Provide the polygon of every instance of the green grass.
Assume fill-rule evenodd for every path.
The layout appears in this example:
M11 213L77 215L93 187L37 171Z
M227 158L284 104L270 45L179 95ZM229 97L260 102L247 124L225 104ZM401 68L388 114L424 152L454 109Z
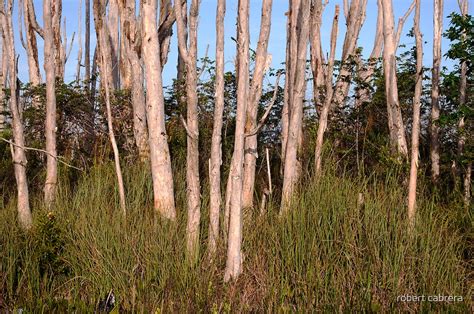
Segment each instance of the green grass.
M472 230L472 217L456 205L438 205L428 198L420 197L415 231L409 236L406 219L405 190L396 173L380 178L359 179L329 172L319 181L308 183L293 202L291 214L279 218L277 206L270 206L265 217L259 217L257 211L244 221L244 272L237 282L224 285L225 249L221 242L216 259L210 263L207 258L207 200L203 199L200 260L191 265L185 259L185 187L182 176L177 178L176 187L179 220L177 224L159 220L152 210L152 191L150 175L145 167L136 166L125 168L128 209L127 218L120 213L112 163L94 166L72 188L67 181L61 183L57 205L52 214L42 209L40 200L33 201L35 225L32 231L26 233L20 230L16 221L15 204L7 203L0 213L0 311L22 308L34 312L93 312L98 301L113 290L120 309L133 312L178 311L232 312L247 311L341 311L447 310L467 312L470 307L468 301L457 303L397 303L397 295L460 295L469 301L471 293L468 280L472 267L464 256L469 249L466 230ZM357 201L360 192L364 195L364 203L361 207Z

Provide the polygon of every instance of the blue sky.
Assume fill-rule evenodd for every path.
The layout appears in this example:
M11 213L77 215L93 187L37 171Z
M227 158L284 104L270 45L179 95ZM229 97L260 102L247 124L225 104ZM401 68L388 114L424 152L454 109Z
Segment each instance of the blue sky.
M285 58L286 36L286 18L285 13L288 9L288 0L274 0L272 16L272 26L268 50L273 57L272 66L278 68ZM217 0L202 0L199 24L198 43L199 56L204 56L207 46L209 46L208 56L213 60L215 48L215 15ZM79 0L63 0L63 17L66 18L68 40L72 39L72 34L76 31L76 36L70 57L66 66L66 81L73 80L76 70L78 45L77 34L79 20L78 13ZM235 44L230 37L235 37L236 29L237 0L227 0L227 8L225 20L225 51L226 67L232 68L235 55ZM421 28L426 44L424 48L424 66L431 66L433 26L433 0L421 0ZM369 54L372 49L374 40L377 15L377 0L368 0L366 20L360 34L358 45L363 47L364 54ZM339 3L342 11L342 0L330 0L324 12L321 32L324 52L328 51L330 31L335 5ZM255 48L257 43L261 16L261 1L251 0L250 21L251 47ZM168 85L176 75L177 43L176 36L173 36L169 58L163 72L164 83ZM20 56L19 67L19 74L22 81L27 81L28 77L27 63L24 50L20 43L18 30L17 28L15 36L17 52ZM397 23L399 17L403 15L411 4L412 0L393 0L395 23ZM452 11L459 12L457 0L444 0L444 29L448 28L449 22L447 17ZM405 36L413 24L413 13L407 20L402 34L401 43L414 44L414 39ZM339 22L339 34L337 51L340 56L345 30L345 21L342 15ZM38 21L42 25L42 1L34 0ZM38 36L38 41L40 62L42 67L43 43ZM15 0L14 25L17 25L17 11L18 1ZM442 48L444 52L448 48L449 42L443 39ZM92 28L91 45L95 46L95 32ZM443 58L442 65L451 66L451 62ZM468 13L472 14L472 5ZM82 18L85 14L82 7Z

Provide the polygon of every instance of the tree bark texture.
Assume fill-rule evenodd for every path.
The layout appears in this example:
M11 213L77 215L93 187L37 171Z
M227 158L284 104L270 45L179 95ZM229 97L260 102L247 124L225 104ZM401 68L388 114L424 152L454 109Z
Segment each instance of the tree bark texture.
M154 197L154 208L164 217L171 220L176 220L173 179L170 156L165 125L164 101L161 71L160 49L157 28L157 0L150 1L142 2L143 35L142 46L142 51L145 68L145 75L147 91L146 95L148 131L149 136L150 156L153 183Z
M418 166L419 147L420 125L420 114L421 100L423 76L423 42L420 27L420 4L421 0L416 0L416 5L414 23L414 31L416 39L416 81L415 92L413 100L413 116L412 133L411 156L410 172L408 192L408 219L411 226L413 226L415 221L416 201L417 176Z
M228 244L226 266L224 276L224 281L235 280L242 273L242 252L241 248L242 244L242 195L244 151L245 137L245 125L247 106L249 91L249 0L239 0L238 5L237 28L237 62L238 66L237 71L237 107L235 137L233 156L229 179L231 185L230 200L230 211L228 237Z
M25 229L31 228L32 222L32 217L29 202L29 194L27 177L26 172L27 161L24 146L25 148L24 128L19 107L19 100L17 97L17 71L12 18L13 4L13 0L9 0L1 4L0 9L0 20L2 27L3 44L8 56L7 64L9 71L9 84L11 95L9 104L12 117L12 129L14 146L12 146L14 169L17 186L17 203L18 219L21 226Z
M44 69L46 76L46 111L45 130L47 158L46 179L44 189L44 196L45 202L48 207L52 205L55 197L57 185L57 159L56 136L56 99L55 80L56 76L55 51L53 21L51 10L51 0L44 0L43 5L44 35Z
M222 144L222 133L224 106L225 106L224 97L224 89L225 85L224 72L224 20L226 8L226 0L218 0L216 12L216 57L215 80L215 101L213 129L211 147L211 154L209 174L210 178L210 204L209 245L209 253L211 257L215 254L219 237L219 224L222 198L221 187Z
M175 13L177 22L178 34L178 45L181 57L183 58L186 66L186 91L187 115L186 119L187 131L187 160L186 169L188 218L187 223L187 252L193 261L198 255L199 245L200 207L200 189L199 166L199 129L198 106L197 83L198 79L197 74L197 32L199 12L200 0L193 0L191 4L189 18L188 40L186 42L185 29L182 14L181 4L178 0L175 5Z
M290 81L290 87L288 107L289 114L288 135L286 146L281 209L282 213L288 209L289 202L294 192L301 173L301 167L298 154L301 147L302 126L303 114L303 103L305 95L305 74L307 51L309 36L310 4L310 0L295 0L291 2L290 11L291 24L290 31L291 36L290 61L290 76L285 78Z
M444 0L434 0L433 33L433 61L432 76L431 99L431 114L430 137L430 148L431 170L432 181L436 184L439 180L440 168L440 155L439 132L439 118L440 114L439 95L440 76L441 52L441 41L443 25L443 6Z
M261 24L255 59L255 66L249 92L249 99L247 104L246 123L245 132L249 134L257 125L257 119L258 109L262 93L262 86L266 68L268 61L271 61L271 56L267 53L268 43L271 27L272 8L273 0L262 0ZM245 137L243 187L242 204L243 208L248 208L253 207L253 201L255 182L256 166L258 155L258 151L257 134Z

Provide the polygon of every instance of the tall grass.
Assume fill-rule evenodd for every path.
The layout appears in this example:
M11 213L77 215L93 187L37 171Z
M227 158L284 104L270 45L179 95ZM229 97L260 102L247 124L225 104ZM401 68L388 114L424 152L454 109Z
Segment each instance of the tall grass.
M119 308L126 311L223 311L305 311L309 310L332 311L449 310L468 311L470 295L468 280L470 266L462 255L469 249L466 234L465 221L461 224L460 208L439 206L428 198L419 199L417 224L413 233L409 234L406 220L405 191L396 173L381 178L354 178L329 171L317 182L309 180L294 201L289 215L280 218L277 208L271 205L264 218L252 211L244 226L244 273L236 283L224 284L225 249L221 242L217 257L210 263L207 258L207 210L203 209L200 259L191 265L185 258L185 191L184 178L176 175L176 190L179 215L177 223L162 221L153 213L151 180L148 168L138 165L125 168L128 213L125 218L121 215L112 164L96 165L72 187L66 182L62 182L55 210L47 213L41 206L41 202L34 202L34 229L26 233L20 230L16 221L15 204L11 203L0 209L0 310L22 308L35 312L94 311L99 300L113 290ZM461 295L466 301L455 303L397 303L397 295L415 295ZM364 202L358 202L359 194L363 194ZM204 196L203 208L208 205Z

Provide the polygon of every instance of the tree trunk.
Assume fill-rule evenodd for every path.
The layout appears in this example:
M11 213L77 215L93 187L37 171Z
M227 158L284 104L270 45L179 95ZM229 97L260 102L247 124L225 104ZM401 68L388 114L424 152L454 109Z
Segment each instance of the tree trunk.
M464 188L463 198L465 207L468 208L470 207L471 194L471 189L472 163L470 162L465 166L464 180L463 184ZM462 61L460 67L461 71L460 78L459 106L462 107L466 105L467 81L467 61ZM458 123L458 138L457 149L458 159L462 161L464 153L464 147L466 139L466 136L464 132L465 126L465 119L462 115ZM468 0L463 0L459 2L461 13L464 16L468 14ZM464 40L467 34L463 34Z
M8 55L4 39L3 38L3 30L2 23L0 23L0 53L2 54L0 58L0 133L4 131L6 126L6 118L4 113L6 109L4 105L4 99L5 95L4 90L6 87L7 74L8 64Z
M168 219L175 220L176 216L173 181L170 156L165 125L164 100L162 83L160 53L157 28L156 24L157 18L157 0L142 2L143 35L142 46L143 57L145 68L145 75L147 91L146 95L147 111L147 118L149 133L150 158L152 171L154 198L154 208L161 213L162 216Z
M290 112L289 104L290 100L290 91L291 81L290 83L291 61L291 51L290 53L291 48L291 9L285 14L287 17L287 24L286 28L287 34L286 48L285 65L285 73L284 96L284 101L282 111L281 125L282 129L281 134L281 157L280 172L280 176L283 177L284 171L284 167L286 156L286 148L288 137L289 118Z
M337 39L338 31L339 7L340 6L336 5L331 34L330 49L330 54L328 62L326 80L326 92L325 101L319 117L319 122L316 141L315 152L315 173L318 178L321 173L321 162L323 143L323 139L324 133L327 127L328 118L332 100L333 94L333 72Z
M376 65L378 60L381 56L383 44L383 14L381 0L377 0L378 7L378 11L376 29L376 33L373 48L368 61L364 68L358 71L359 80L362 86L357 90L356 107L359 108L363 105L370 102L372 96L368 87L364 86L370 83L374 75Z
M32 21L32 19L36 20L34 9L34 6L31 0L23 0L23 15L26 34L26 49L28 62L29 80L32 85L35 86L41 83L41 77L39 64L38 57L38 49L36 37L36 33L34 27L35 21Z
M390 141L393 153L397 153L406 158L408 155L408 150L401 110L398 97L398 92L396 66L396 58L395 54L397 45L394 30L394 20L392 4L392 0L382 0L382 8L384 21L383 26L384 39L383 60L383 65L385 80L385 87L387 107L389 132L390 132Z
M55 47L53 51L55 55L55 71L56 77L63 79L64 77L66 53L65 48L65 44L63 45L61 34L62 8L62 0L51 0L49 9L52 16L52 27L54 35L54 43ZM66 40L66 38L63 39Z
M109 137L112 147L114 155L114 160L117 179L119 193L120 207L122 211L124 216L126 215L126 205L124 184L123 179L122 172L120 164L120 157L113 128L113 119L111 107L111 92L110 88L112 84L106 80L112 75L109 74L110 70L108 67L109 63L105 61L112 53L107 49L108 45L104 42L110 37L107 31L107 26L104 25L98 25L102 31L99 36L101 42L101 46L105 48L100 50L102 59L101 65L101 70L104 74L103 76L104 84L106 109L107 117L107 121ZM105 5L104 7L102 12L105 12Z
M288 105L289 115L288 136L286 148L281 209L281 214L288 209L289 202L292 196L301 173L299 156L298 155L300 149L302 132L303 108L303 102L305 95L305 74L307 51L309 36L310 4L310 0L294 0L290 6L291 30L292 39L290 53L291 53L290 62L291 67L290 72L290 86L289 101Z
M326 98L320 116L317 134L317 138L315 152L315 169L316 177L321 176L321 157L323 145L324 135L327 128L329 114L332 108L336 106L342 106L349 92L351 71L350 70L351 58L355 56L356 52L357 40L365 18L367 0L353 0L351 3L347 13L347 27L342 54L342 63L334 89L332 86L332 75L334 59L328 62L332 65L328 67L328 79L326 85L327 89ZM336 38L331 38L331 49L335 49L337 34L336 29Z
M228 245L226 265L224 276L225 283L231 279L237 279L242 271L242 254L241 250L242 242L242 182L244 154L245 132L245 120L249 91L249 0L238 0L238 6L237 29L237 76L238 80L237 85L237 107L234 149L232 159L231 171L228 178L231 182L230 209L228 240Z
M439 98L440 67L441 59L441 42L443 23L443 4L444 0L434 0L434 12L433 21L434 25L433 40L433 61L432 76L431 99L432 106L431 111L430 141L431 174L433 183L437 183L439 178L440 170L439 161L440 163L439 129L438 122L440 113Z
M348 16L346 20L347 28L344 41L342 53L342 64L334 90L332 102L332 107L337 106L343 106L349 92L351 70L350 72L351 64L351 57L354 57L356 53L357 43L360 31L365 20L367 0L352 0L349 7Z
M186 167L188 216L187 227L187 252L192 261L197 258L199 250L200 201L199 155L199 132L198 113L197 76L196 65L197 67L197 25L198 23L200 0L193 0L191 4L189 19L189 46L187 43L185 35L182 13L181 4L178 0L175 5L175 10L178 32L178 45L181 57L184 59L186 66L186 81L187 115L186 120L187 130L187 163Z
M319 114L320 108L318 104L321 102L321 97L320 92L326 80L323 66L324 62L324 58L322 50L321 35L322 14L324 9L323 5L321 0L315 0L311 6L311 27L312 31L310 33L310 57L311 67L313 78L313 99L316 109Z
M85 57L84 61L85 71L85 75L84 79L88 82L88 86L90 87L91 74L90 53L90 40L91 36L90 31L90 17L91 19L90 10L90 0L85 0L85 8L86 6L85 13Z
M112 85L115 89L120 89L120 76L119 53L120 49L119 34L119 10L117 0L108 0L108 12L106 21L109 41L110 53L111 53L108 57L111 61L111 67L110 69L112 80L113 78Z
M149 155L148 134L146 116L146 104L143 84L144 78L139 52L140 54L141 31L135 16L136 5L134 0L119 1L120 11L120 17L122 25L121 33L124 48L123 52L124 58L128 65L127 66L130 70L131 90L133 117L134 138L137 146L140 159L144 161L148 159Z
M221 188L221 175L222 153L221 143L222 139L223 114L225 105L224 96L225 79L224 78L224 20L226 8L226 0L218 0L216 15L216 57L215 80L215 97L214 120L211 148L211 154L209 174L210 178L210 209L209 240L209 254L212 259L216 251L219 237L219 219L222 199Z
M82 47L82 0L79 1L78 12L78 47L77 65L76 72L76 81L79 83L81 80L81 76L82 56L83 52Z
M55 62L54 58L55 54L54 36L51 11L51 0L44 0L43 5L44 35L44 69L46 76L46 113L45 130L47 158L46 179L44 189L44 196L46 205L50 207L54 201L57 185L57 164L56 133L56 105L55 82L56 75L55 68Z
M169 52L169 48L172 34L173 25L176 19L172 5L170 0L160 0L160 7L159 26L158 30L160 46L160 54L162 69L167 62ZM186 15L187 15L187 11L181 11Z
M271 56L267 53L268 41L271 27L272 5L272 0L263 0L262 4L261 25L255 60L255 67L251 83L249 94L249 99L247 104L246 123L245 133L251 132L257 126L257 119L258 109L261 97L263 80L267 64L270 60ZM255 182L256 164L258 156L257 135L245 137L244 160L243 187L242 204L243 208L249 208L253 206L253 201Z
M418 166L419 146L420 124L420 113L423 76L423 42L420 30L420 4L421 0L416 0L416 5L414 23L414 31L416 39L416 81L415 92L413 102L413 117L412 134L411 157L410 174L408 192L408 219L411 226L414 226L415 219L416 201L417 174Z
M13 154L14 171L17 184L17 201L18 219L22 227L26 229L30 228L32 224L32 217L29 202L29 195L26 168L27 161L24 146L25 148L24 129L21 119L21 113L19 109L19 103L17 89L17 71L12 18L13 5L12 0L8 0L6 7L4 2L0 7L0 18L2 29L3 44L8 55L8 62L9 74L10 90L11 94L10 101L10 109L12 117L12 124L13 140L14 144L12 148Z

